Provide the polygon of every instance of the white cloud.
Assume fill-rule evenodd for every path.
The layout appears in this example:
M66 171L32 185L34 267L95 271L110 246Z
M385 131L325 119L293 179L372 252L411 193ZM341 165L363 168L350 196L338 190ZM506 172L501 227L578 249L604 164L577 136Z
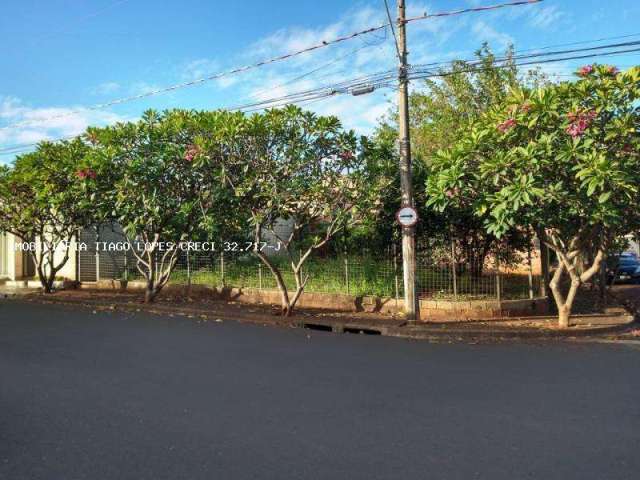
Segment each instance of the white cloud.
M43 140L64 138L79 135L89 126L110 124L126 120L126 118L109 111L88 110L82 107L33 107L26 105L17 97L0 96L0 148L36 143ZM5 161L11 160L12 154L0 155L0 159Z
M397 67L397 60L390 29L381 29L376 32L300 55L283 62L277 62L239 74L230 75L202 84L222 92L216 98L218 103L211 103L211 91L206 92L207 100L197 100L195 95L188 100L196 107L200 105L206 108L231 107L334 84ZM516 40L502 29L515 24L520 28L549 29L561 22L567 23L568 15L555 6L531 5L520 8L498 10L484 13L412 22L408 31L411 63L416 64L451 60L455 58L469 58L483 40L490 43L494 51L503 50ZM199 79L241 65L246 65L295 51L388 21L382 2L371 1L351 8L333 22L313 28L298 26L281 29L252 43L239 53L222 58L193 58L186 60L171 72L177 83ZM0 96L0 125L28 119L37 122L16 130L0 131L0 142L6 145L76 134L91 124L105 124L120 118L114 114L83 110L56 120L46 119L76 108L30 108L15 98ZM304 107L322 114L337 114L347 128L355 128L360 133L371 133L379 117L387 113L390 105L387 97L394 97L391 90L382 90L366 96L337 95ZM146 82L140 82L129 85L108 82L95 86L90 93L97 95L123 96L144 94L161 88L164 84L156 84L157 78ZM409 3L407 14L411 17L447 9L433 5L431 0L419 0ZM184 106L180 92L162 96L163 106ZM566 65L547 65L542 69L552 76L569 71ZM467 0L471 4L487 3L479 0ZM390 13L395 18L395 9Z
M567 80L575 72L576 68L571 65L570 63L565 61L566 62L551 63L543 64L530 68L533 70L537 70L542 73L546 75L551 81L555 82Z
M208 76L219 71L220 70L220 66L218 62L214 60L203 58L190 61L183 66L180 73L181 77L184 81L189 81Z
M493 45L497 45L501 49L507 48L510 44L514 44L515 42L514 38L505 33L499 32L491 26L480 19L474 23L472 27L472 31L479 41L480 42L488 42Z
M535 10L531 10L529 23L535 27L545 29L558 23L557 22L565 15L557 6L553 5L554 6L542 7Z
M90 88L90 93L94 95L105 95L112 94L117 92L121 89L121 85L116 82L105 82L98 85L91 89Z
M139 81L141 82L136 82L131 85L128 89L129 95L144 95L164 88L160 85L154 84L143 81Z

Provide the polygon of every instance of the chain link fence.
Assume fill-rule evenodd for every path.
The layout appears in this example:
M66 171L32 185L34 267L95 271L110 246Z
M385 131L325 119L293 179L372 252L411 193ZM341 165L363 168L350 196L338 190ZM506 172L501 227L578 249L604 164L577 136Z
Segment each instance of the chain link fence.
M535 253L510 251L490 252L467 246L456 240L419 241L417 251L416 280L419 297L427 299L465 300L486 299L521 299L539 297L541 285L539 262ZM305 292L403 298L403 283L401 249L399 244L393 243L381 251L371 251L364 249L342 253L326 250L317 251L302 266L303 277L309 276ZM216 251L180 251L170 281L175 284L207 285L217 287L233 287L272 290L277 289L275 279L265 264L241 243L223 242L212 246ZM136 267L136 259L132 252L109 250L109 244L127 241L120 229L108 228L85 230L80 238L89 247L78 256L79 279L84 282L103 280L139 280L143 277ZM295 289L295 281L288 257L281 251L269 253L270 259L281 271L288 288ZM294 261L301 254L297 252L293 254Z

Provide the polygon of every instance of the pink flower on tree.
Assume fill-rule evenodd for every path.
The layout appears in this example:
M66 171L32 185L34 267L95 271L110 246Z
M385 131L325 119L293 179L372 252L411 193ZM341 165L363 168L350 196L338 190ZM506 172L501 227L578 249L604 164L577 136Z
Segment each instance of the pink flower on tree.
M607 73L611 75L616 75L619 73L619 69L617 67L613 66L609 66L607 69Z
M341 152L340 153L339 155L342 160L348 160L353 159L354 155L353 156L353 152L346 150Z
M76 176L80 179L85 179L89 178L93 179L97 178L97 175L95 171L89 168L84 168L86 169L81 169L76 172Z
M578 70L577 74L582 77L586 77L594 72L594 68L593 65L585 65Z
M498 125L497 128L501 133L505 133L517 125L517 121L513 118L509 118Z
M458 195L459 193L459 188L457 187L452 188L454 189L448 190L444 193L447 197L448 198L452 198Z
M184 160L188 162L191 162L197 156L200 151L198 147L194 145L190 145L187 149L184 156Z
M585 112L573 112L568 114L567 116L571 124L566 128L566 132L574 139L578 138L583 135L586 130L591 124L597 115L595 111L589 111Z

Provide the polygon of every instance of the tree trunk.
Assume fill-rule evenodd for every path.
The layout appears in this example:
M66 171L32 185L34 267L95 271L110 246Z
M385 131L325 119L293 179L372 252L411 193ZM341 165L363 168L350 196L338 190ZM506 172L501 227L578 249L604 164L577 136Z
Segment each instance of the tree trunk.
M272 274L276 282L281 298L281 315L288 317L292 315L292 306L290 302L287 288L281 273L277 267L268 259L268 257L258 250L254 249L253 253L262 261Z
M561 328L566 328L570 327L569 322L571 311L566 305L562 305L564 306L559 307L558 318L558 326Z
M558 310L558 324L560 328L568 328L570 325L570 319L573 305L580 287L582 285L593 277L599 269L604 256L604 252L603 248L599 248L595 257L592 262L591 266L581 272L578 271L580 267L584 267L581 252L577 247L579 238L575 237L569 244L569 249L563 248L564 244L556 238L551 238L550 245L556 253L558 260L558 266L550 283L550 287ZM561 291L560 282L564 272L567 272L571 280L570 288L565 299Z
M36 268L37 273L39 281L40 281L43 293L48 294L53 293L53 283L45 269L44 260L44 255L39 258L35 255L32 255Z
M55 267L51 266L51 270L46 281L46 287L45 292L47 293L51 293L55 290L54 289L55 276L57 272L54 268Z
M145 297L144 302L147 303L153 303L159 291L157 288L155 288L153 280L149 280L148 279L147 284L145 291Z
M287 317L291 314L303 292L309 278L308 274L304 280L302 280L301 271L301 264L299 264L297 268L294 269L294 275L296 282L296 290L294 295L292 299L289 304L288 313Z

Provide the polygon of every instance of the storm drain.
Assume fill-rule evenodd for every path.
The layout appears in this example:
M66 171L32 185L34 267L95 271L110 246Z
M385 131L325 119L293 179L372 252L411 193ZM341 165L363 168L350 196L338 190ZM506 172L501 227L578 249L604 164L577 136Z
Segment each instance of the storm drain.
M331 325L314 323L310 323L304 322L302 326L303 328L316 331L323 331L330 332L334 331L334 329Z
M356 334L373 335L381 335L382 332L379 330L367 328L351 327L345 327L343 331L344 331L344 333Z

